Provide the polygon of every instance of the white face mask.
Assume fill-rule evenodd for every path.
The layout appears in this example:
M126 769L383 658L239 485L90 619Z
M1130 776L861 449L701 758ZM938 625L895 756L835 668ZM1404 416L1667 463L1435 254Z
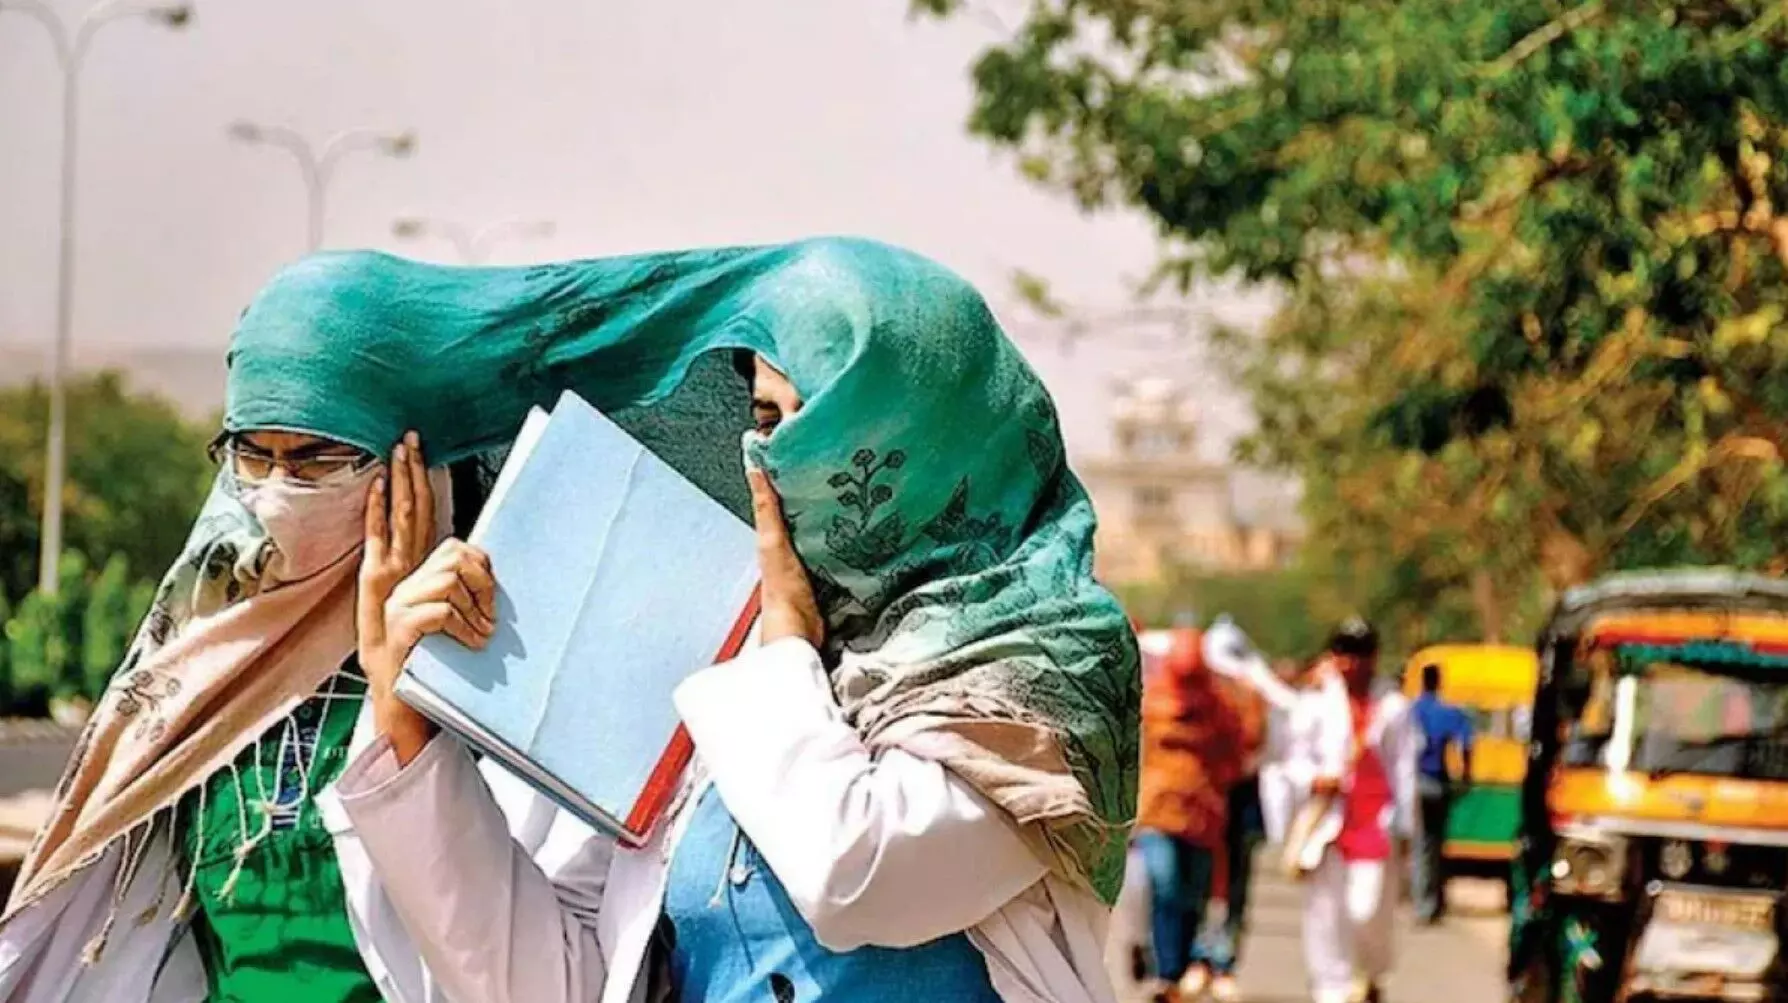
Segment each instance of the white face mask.
M262 524L275 549L266 569L271 583L292 582L309 578L348 556L363 542L365 505L370 486L384 468L382 464L369 464L365 470L321 484L287 480L282 471L265 481L250 484L239 481L238 500Z

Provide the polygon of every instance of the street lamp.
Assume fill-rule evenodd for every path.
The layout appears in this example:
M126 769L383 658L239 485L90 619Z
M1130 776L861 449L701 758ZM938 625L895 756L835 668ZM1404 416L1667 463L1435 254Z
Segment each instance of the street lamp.
M551 237L556 231L556 223L545 219L509 219L497 221L475 230L459 222L418 217L403 217L393 221L392 234L399 239L414 240L438 237L452 243L462 261L469 264L480 264L487 260L492 246L505 237L537 239Z
M413 130L391 132L367 128L344 130L324 142L319 153L303 136L288 128L240 120L228 125L227 135L235 141L251 145L266 145L278 147L290 153L297 163L306 187L308 208L307 247L313 252L322 246L327 189L333 171L339 160L348 154L359 151L370 151L396 159L407 158L415 152L417 137Z
M194 14L191 4L105 0L90 8L72 28L43 0L0 0L0 14L10 11L30 16L45 28L63 76L62 132L56 322L49 377L50 413L46 447L46 477L40 548L40 590L49 596L58 592L66 453L66 406L65 383L72 327L76 202L79 73L93 38L102 26L125 18L140 17L174 31L190 25Z

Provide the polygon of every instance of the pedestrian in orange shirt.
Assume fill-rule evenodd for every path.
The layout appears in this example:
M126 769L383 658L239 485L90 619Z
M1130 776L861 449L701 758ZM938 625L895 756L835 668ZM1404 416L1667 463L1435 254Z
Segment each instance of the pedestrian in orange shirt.
M1237 675L1233 666L1214 672L1213 661L1228 661L1236 651L1253 652L1232 623L1221 631L1203 632L1186 628L1146 635L1143 640L1142 771L1137 831L1134 840L1151 885L1151 931L1154 951L1155 999L1172 999L1182 985L1190 993L1201 992L1209 973L1193 964L1200 927L1214 891L1223 884L1230 788L1245 775L1250 744L1258 748L1259 729L1250 729L1227 678Z
M1275 710L1289 712L1297 697L1230 619L1221 616L1206 632L1203 647L1221 697L1232 707L1240 728L1240 775L1229 785L1224 842L1219 859L1219 878L1211 897L1222 906L1212 909L1194 950L1194 965L1181 981L1182 996L1190 999L1207 990L1213 1003L1239 1003L1242 994L1235 975L1245 934L1255 851L1265 839L1260 773L1266 748L1269 714Z

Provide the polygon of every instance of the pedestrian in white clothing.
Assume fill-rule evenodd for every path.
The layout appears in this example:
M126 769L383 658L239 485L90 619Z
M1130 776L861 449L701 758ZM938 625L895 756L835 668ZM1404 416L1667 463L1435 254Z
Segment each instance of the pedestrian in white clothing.
M1295 800L1295 792L1287 774L1287 765L1294 743L1295 718L1302 694L1296 664L1288 661L1275 666L1274 671L1283 687L1281 699L1273 702L1267 714L1266 735L1259 770L1259 784L1266 843L1272 846L1282 845L1289 827Z
M1420 820L1416 804L1416 767L1420 740L1411 722L1407 700L1394 689L1373 686L1379 640L1365 622L1351 619L1332 636L1329 655L1303 699L1287 772L1299 795L1299 821L1293 824L1288 856L1308 879L1303 943L1315 1003L1378 1003L1393 962L1393 920L1401 865Z

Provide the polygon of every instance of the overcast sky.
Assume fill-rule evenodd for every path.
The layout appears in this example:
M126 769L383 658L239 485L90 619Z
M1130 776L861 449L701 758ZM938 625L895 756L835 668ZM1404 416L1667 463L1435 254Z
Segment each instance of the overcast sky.
M1121 307L1154 256L1152 226L1134 213L1086 217L1062 197L1021 182L1007 158L964 134L972 57L994 37L979 22L909 22L903 0L198 0L196 21L180 34L129 21L100 32L83 72L76 340L91 344L223 346L238 311L273 269L303 251L305 208L298 172L284 153L230 143L223 130L236 117L289 126L318 139L351 125L417 129L418 154L402 162L361 154L344 161L331 186L326 236L331 246L383 246L447 260L447 244L395 244L388 231L394 215L417 213L479 224L506 217L552 217L560 229L554 239L503 244L495 261L595 255L691 245L774 241L821 233L865 234L918 249L965 273L1005 307L1008 273L1020 267L1048 276L1065 298L1096 308ZM26 17L0 12L0 343L13 348L46 341L53 320L58 70L42 32ZM1161 365L1160 352L1145 347L1063 356L1045 343L1025 342L1077 423L1094 427L1111 377ZM1246 316L1249 306L1219 295L1203 305ZM54 0L63 15L77 17L89 0ZM1235 426L1233 406L1216 424Z

